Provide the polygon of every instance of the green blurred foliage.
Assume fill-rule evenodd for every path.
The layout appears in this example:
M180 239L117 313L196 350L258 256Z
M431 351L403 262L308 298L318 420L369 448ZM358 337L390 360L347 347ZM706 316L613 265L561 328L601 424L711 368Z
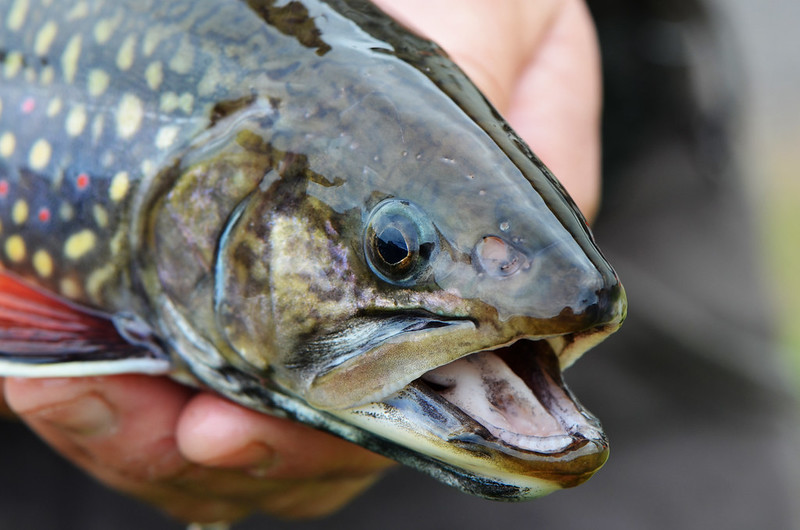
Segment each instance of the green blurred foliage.
M769 285L772 291L777 311L778 319L777 324L782 346L795 368L796 380L800 388L800 154L794 149L787 146L770 156L767 184L761 195L762 231ZM800 137L796 142L800 146Z

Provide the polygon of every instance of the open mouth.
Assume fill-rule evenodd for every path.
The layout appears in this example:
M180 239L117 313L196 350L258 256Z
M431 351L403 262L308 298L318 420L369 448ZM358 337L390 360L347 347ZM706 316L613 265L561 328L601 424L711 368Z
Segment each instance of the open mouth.
M505 324L512 333L492 335L469 320L446 320L415 314L382 319L366 318L349 321L347 330L311 343L328 361L322 374L307 388L306 397L328 405L325 412L368 434L351 436L358 443L442 478L442 468L452 477L460 476L458 487L491 498L521 499L541 495L555 489L576 486L589 478L607 461L609 445L598 420L575 400L562 379L562 370L618 328L622 317L572 332L541 337L522 334L513 322ZM479 344L484 344L481 350L464 351ZM503 344L503 335L517 338ZM502 485L502 492L486 484Z
M483 442L495 446L503 446L510 450L552 455L575 450L591 441L605 440L597 420L579 405L564 384L554 344L558 347L557 340L520 340L508 346L467 356L430 371L412 383L416 390L445 407L455 408L471 420L472 428L469 438L484 438Z
M374 322L367 318L349 323L349 330L311 344L327 353L327 370L309 386L306 394L326 403L342 404L325 408L326 417L341 420L338 424L322 419L319 424L343 437L416 468L465 491L491 499L520 500L579 485L592 476L608 459L608 443L598 420L576 401L562 380L562 370L618 328L622 317L574 332L541 337L527 336L469 353L460 353L472 345L490 342L491 336L468 320L447 321L415 315ZM353 349L366 353L353 356ZM442 363L435 361L450 356Z

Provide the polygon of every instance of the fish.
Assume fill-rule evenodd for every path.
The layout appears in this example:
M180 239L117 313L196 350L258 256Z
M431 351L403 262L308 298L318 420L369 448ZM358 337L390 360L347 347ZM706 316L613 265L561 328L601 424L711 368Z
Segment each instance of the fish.
M599 421L572 396L561 372L620 327L628 311L624 287L598 248L586 221L563 187L440 47L408 30L364 0L0 0L0 377L74 377L134 373L171 377L185 384L210 389L243 406L303 422L390 457L470 494L498 500L525 500L586 482L608 459L609 443Z

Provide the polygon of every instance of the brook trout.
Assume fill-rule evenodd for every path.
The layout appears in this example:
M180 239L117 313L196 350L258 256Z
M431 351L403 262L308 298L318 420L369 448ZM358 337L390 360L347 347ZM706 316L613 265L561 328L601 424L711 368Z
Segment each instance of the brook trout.
M626 313L625 295L617 276L596 247L586 222L560 185L465 76L437 46L408 32L366 1L349 0L0 0L0 375L28 377L80 376L125 373L167 374L187 384L205 386L246 407L303 421L424 471L467 492L494 499L521 500L584 482L607 460L608 444L599 422L571 398L560 371L619 327Z

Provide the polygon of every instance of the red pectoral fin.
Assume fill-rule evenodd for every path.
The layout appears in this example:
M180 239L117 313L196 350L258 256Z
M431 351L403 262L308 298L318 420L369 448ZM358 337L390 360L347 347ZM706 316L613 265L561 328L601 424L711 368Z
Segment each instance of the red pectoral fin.
M168 364L165 359L149 349L131 343L122 336L111 319L93 313L89 310L72 305L54 295L44 293L5 273L0 270L0 375L42 376L61 375L83 375L131 372L162 373L168 370ZM65 373L65 364L72 365Z

